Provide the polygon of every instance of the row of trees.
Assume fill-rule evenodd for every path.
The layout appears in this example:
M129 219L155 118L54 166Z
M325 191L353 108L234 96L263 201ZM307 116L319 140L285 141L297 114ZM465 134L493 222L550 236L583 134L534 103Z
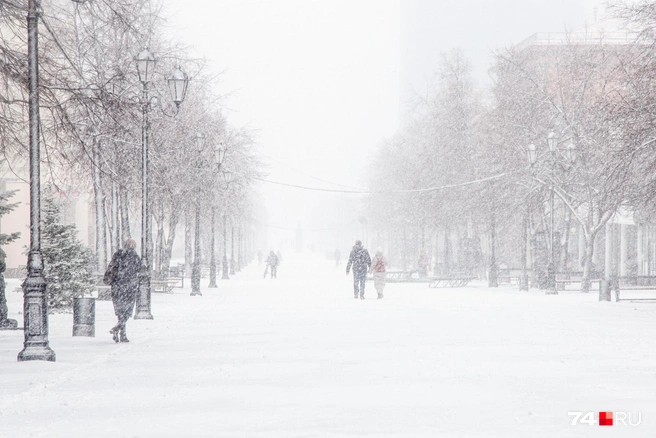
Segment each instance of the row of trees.
M170 264L176 228L185 220L192 223L188 213L194 209L197 195L202 197L203 225L207 224L211 208L217 208L235 223L247 221L251 207L251 185L260 165L254 156L254 140L250 132L229 126L221 105L221 96L217 95L218 77L211 73L205 60L191 56L189 49L168 38L162 3L157 0L97 1L43 1L40 22L40 86L43 178L51 184L55 192L66 193L70 187L92 188L95 208L95 271L103 272L110 253L135 232L129 227L141 206L141 180L142 88L137 75L135 55L145 47L156 55L158 62L149 86L150 164L149 192L150 210L155 226L155 271L165 271ZM12 172L25 178L28 163L26 35L24 7L17 3L3 2L0 14L0 148ZM178 64L192 77L186 99L178 111L169 98L166 78ZM231 172L236 178L227 190L214 162L214 147L221 144L227 151L222 170ZM193 142L197 133L205 136L200 149Z
M596 237L615 213L623 209L640 212L643 219L650 216L653 194L656 139L653 127L655 88L656 38L650 31L656 23L656 2L646 1L638 5L616 4L612 11L627 22L621 38L595 31L569 33L560 43L520 45L499 53L491 70L494 81L490 98L476 91L470 73L470 65L459 50L444 56L434 84L425 98L418 100L415 116L409 124L381 147L371 173L372 194L369 207L379 229L392 231L415 229L426 235L440 231L441 236L457 235L472 239L497 235L501 248L507 248L502 259L518 265L526 237L522 232L523 227L532 236L550 234L550 193L555 192L554 234L560 238L555 249L557 269L566 270L572 261L567 259L570 229L578 224L585 247L582 291L589 291ZM555 135L555 152L550 152L547 138L552 131ZM531 143L535 147L537 159L529 163L528 154Z

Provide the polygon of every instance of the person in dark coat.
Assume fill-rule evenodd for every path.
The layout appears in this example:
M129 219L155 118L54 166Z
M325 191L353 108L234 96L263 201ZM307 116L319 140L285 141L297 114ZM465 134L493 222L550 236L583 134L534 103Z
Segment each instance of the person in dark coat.
M276 254L272 251L270 251L270 253L267 259L266 260L266 267L265 271L264 276L265 279L270 268L271 275L271 278L277 278L277 268L279 264L279 260Z
M118 322L110 331L115 342L129 342L126 333L126 322L133 314L137 294L139 290L139 281L138 274L145 269L141 259L135 250L137 244L133 239L129 239L125 242L124 249L120 249L115 252L109 265L107 271L112 272L111 277L111 295Z
M366 276L367 272L371 265L371 259L369 253L363 246L361 241L357 240L350 254L346 269L346 275L349 275L351 267L353 267L354 289L354 298L364 299L365 286Z

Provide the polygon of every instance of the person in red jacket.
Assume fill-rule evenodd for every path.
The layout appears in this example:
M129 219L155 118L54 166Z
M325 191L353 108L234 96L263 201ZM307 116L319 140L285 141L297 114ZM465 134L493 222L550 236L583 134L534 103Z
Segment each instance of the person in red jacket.
M371 268L370 270L373 274L374 286L377 292L378 299L383 299L383 293L386 283L386 271L387 261L383 255L382 249L378 248L372 262Z

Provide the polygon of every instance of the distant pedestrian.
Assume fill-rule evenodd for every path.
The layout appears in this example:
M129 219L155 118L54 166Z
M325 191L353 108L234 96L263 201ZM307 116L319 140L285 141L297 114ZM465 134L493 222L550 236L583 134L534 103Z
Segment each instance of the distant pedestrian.
M272 251L270 251L270 253L266 260L266 268L264 273L264 277L265 279L270 269L270 272L271 278L277 278L277 268L279 264L279 261L277 255Z
M257 256L258 260L258 265L262 265L261 264L263 260L263 254L261 250L258 250Z
M354 289L354 298L364 299L365 286L366 276L367 272L371 265L371 259L369 253L363 246L361 241L357 240L350 254L346 269L346 275L349 275L351 267L353 267Z
M283 260L283 258L280 250L278 250L276 254L276 255L278 259L278 265L280 265Z
M341 261L341 251L340 253L339 249L336 249L334 253L334 257L336 265L337 266L339 266Z
M383 293L386 283L386 271L387 261L383 255L382 249L378 248L372 262L370 271L374 274L373 275L374 286L377 292L378 299L383 299Z
M115 342L129 342L126 333L126 322L132 316L139 287L139 281L138 274L144 270L145 268L139 256L135 251L136 243L133 239L127 239L124 245L124 249L120 249L115 252L105 274L103 281L107 284L111 284L111 295L118 322L110 331Z
M418 273L420 277L428 277L429 260L425 252L423 250L421 253L417 264L418 268Z

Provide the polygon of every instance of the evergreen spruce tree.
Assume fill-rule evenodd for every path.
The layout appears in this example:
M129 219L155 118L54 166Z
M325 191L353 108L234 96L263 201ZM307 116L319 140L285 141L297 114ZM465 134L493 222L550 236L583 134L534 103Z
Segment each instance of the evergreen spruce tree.
M6 234L0 233L0 330L5 329L15 329L17 326L17 321L12 319L8 319L8 308L6 302L4 272L6 268L6 254L2 248L5 244L15 241L20 235L19 231L11 234ZM15 191L7 191L5 192L0 192L0 218L14 209L19 204L8 204L8 199L14 195Z
M77 230L74 224L62 225L60 208L47 190L42 209L42 243L41 248L44 261L44 274L47 284L46 293L49 311L59 311L72 309L74 298L82 297L91 293L95 286L93 257L91 251L80 242L77 237Z

